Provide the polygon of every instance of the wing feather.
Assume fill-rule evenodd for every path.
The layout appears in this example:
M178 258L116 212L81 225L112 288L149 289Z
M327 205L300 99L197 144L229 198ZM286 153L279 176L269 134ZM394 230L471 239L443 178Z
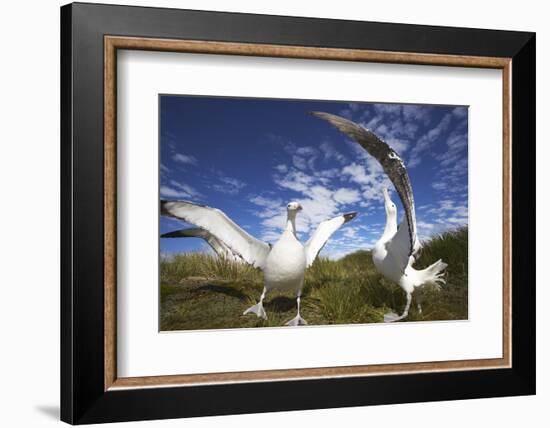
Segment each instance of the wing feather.
M211 234L218 240L230 249L234 253L238 254L244 261L256 267L263 268L268 254L270 250L270 245L255 238L242 229L235 223L224 213L218 209L181 200L179 201L169 201L161 200L161 214L167 216L173 217L198 226Z
M239 255L235 253L227 246L213 235L207 231L201 228L187 228L166 233L161 235L161 238L182 238L189 237L200 238L209 244L209 245L219 257L229 258L238 261L242 261Z
M318 255L332 234L344 224L352 220L358 214L354 212L335 217L329 220L321 222L304 246L306 251L307 267L311 266Z

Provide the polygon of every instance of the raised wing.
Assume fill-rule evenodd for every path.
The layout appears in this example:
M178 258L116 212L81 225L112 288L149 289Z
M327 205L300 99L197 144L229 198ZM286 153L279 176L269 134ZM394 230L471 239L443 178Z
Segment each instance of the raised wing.
M323 112L312 112L313 115L329 122L339 130L353 139L357 142L372 156L377 159L394 185L405 209L408 228L409 248L413 251L417 238L417 231L414 201L412 189L407 171L403 161L395 151L386 143L371 131L358 124L351 121L335 115Z
M231 259L237 261L242 261L239 255L233 252L231 249L209 232L201 228L189 228L170 232L161 235L161 238L184 238L189 237L200 238L207 242L217 255L220 257Z
M230 249L233 253L237 254L246 262L256 267L263 268L270 249L269 245L255 238L242 229L230 219L221 210L205 206L196 204L186 201L169 201L161 200L161 214L167 216L173 217L198 226L208 232Z
M386 242L385 246L389 254L400 268L401 272L405 272L405 270L408 266L413 264L415 259L412 255L417 253L420 248L420 243L417 238L412 250L410 244L409 239L407 217L405 216L402 221L393 237Z
M326 221L321 222L304 246L305 248L307 263L308 268L312 264L332 234L344 224L355 218L357 214L356 212L341 215Z

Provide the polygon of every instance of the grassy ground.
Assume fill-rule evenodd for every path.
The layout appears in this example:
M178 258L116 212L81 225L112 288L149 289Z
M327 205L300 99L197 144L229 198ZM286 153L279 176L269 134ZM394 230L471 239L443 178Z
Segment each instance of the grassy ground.
M186 253L161 262L161 330L178 330L280 326L296 315L296 301L292 293L269 292L264 303L268 317L265 321L252 314L241 316L242 312L258 300L262 290L262 273L256 269L201 253ZM405 294L398 286L383 278L375 269L369 251L358 251L337 261L320 258L306 271L301 313L310 325L365 323L382 322L384 313L391 311L401 313L405 304ZM441 257L447 264L447 284L439 291L427 287L416 291L407 321L467 319L468 297L468 231L464 228L434 238L424 244L421 256L415 267L424 268ZM420 298L422 303L423 314L417 313L416 302Z

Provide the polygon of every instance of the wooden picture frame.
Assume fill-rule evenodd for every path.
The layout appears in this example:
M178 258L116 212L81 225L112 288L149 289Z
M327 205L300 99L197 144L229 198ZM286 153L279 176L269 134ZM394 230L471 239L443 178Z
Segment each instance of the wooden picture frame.
M61 419L73 424L240 413L531 394L535 393L535 194L535 34L529 33L360 22L86 4L76 3L61 8L62 235L61 352ZM130 49L177 52L453 66L501 69L503 74L503 325L503 358L493 359L300 369L229 373L119 378L116 372L116 49Z

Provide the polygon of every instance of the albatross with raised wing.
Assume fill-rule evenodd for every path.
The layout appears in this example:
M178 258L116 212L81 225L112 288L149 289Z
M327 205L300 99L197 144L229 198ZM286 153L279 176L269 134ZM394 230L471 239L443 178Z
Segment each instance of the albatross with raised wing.
M400 156L386 143L374 133L366 128L347 119L326 112L312 112L313 115L327 121L343 133L349 136L359 144L380 163L384 171L393 183L405 210L405 215L401 225L397 228L397 210L385 189L384 194L387 220L384 232L372 251L373 261L379 272L389 279L399 284L407 296L407 303L402 314L389 313L384 316L384 322L394 322L407 317L411 302L414 289L427 284L433 284L439 287L439 283L445 283L442 272L448 265L440 260L423 270L417 270L413 268L420 245L417 235L417 229L413 194L409 176L404 163Z

